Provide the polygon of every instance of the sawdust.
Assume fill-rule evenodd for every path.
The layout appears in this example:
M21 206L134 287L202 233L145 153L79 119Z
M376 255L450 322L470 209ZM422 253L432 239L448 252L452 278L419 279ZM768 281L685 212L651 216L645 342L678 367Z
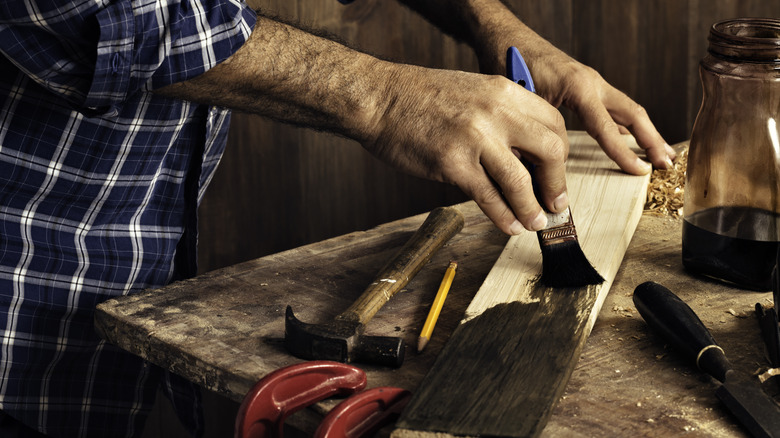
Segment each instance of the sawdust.
M635 310L631 308L622 307L622 306L615 305L612 307L612 311L624 317L629 317L629 318L633 317L633 312L634 314Z
M662 217L668 217L681 218L683 214L684 191L688 153L687 142L679 145L675 145L675 149L678 150L678 156L674 161L674 165L672 169L657 169L653 171L648 189L646 202L644 208L644 213Z

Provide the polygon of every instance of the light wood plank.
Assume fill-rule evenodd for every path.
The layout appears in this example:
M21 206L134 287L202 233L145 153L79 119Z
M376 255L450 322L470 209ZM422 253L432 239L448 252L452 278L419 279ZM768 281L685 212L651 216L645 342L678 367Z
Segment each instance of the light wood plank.
M538 284L542 260L535 233L527 233L511 238L466 311L465 316L416 392L392 436L398 438L429 436L534 436L541 432L574 367L614 278L641 215L649 176L632 176L622 173L601 151L595 141L585 134L575 132L570 135L571 151L567 167L567 178L574 219L583 251L606 281L601 285L575 289L548 289ZM625 138L636 147L632 137Z
M636 177L619 172L618 168L601 150L592 138L582 132L570 132L571 151L567 167L567 182L572 205L572 212L580 243L587 257L605 279L602 289L606 291L614 278L641 215L649 176ZM532 233L525 233L510 238L504 251L496 263L466 312L465 322L497 304L511 301L530 302L536 301L530 294L533 288L529 282L540 276L542 261L536 235ZM626 135L626 141L635 146L633 138Z

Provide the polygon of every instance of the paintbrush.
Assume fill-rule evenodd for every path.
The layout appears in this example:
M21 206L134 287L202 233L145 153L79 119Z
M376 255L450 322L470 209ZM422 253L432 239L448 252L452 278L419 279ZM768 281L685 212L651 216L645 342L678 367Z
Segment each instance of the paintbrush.
M537 232L543 259L542 273L540 281L544 286L557 288L568 287L580 287L593 284L599 284L604 281L603 277L596 271L583 252L578 241L577 235L570 209L568 207L564 212L558 213L546 212L548 221L546 228ZM530 91L535 93L534 85L528 68L516 47L509 47L507 54L506 70L508 78ZM533 165L527 165L529 171L533 173Z

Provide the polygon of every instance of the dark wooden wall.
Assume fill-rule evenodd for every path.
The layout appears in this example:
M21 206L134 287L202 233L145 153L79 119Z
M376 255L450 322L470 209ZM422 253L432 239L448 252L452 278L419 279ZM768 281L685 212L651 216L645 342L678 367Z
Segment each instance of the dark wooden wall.
M353 141L271 122L253 116L234 114L227 152L200 209L200 263L202 272L356 230L466 199L453 187L401 175L374 159ZM701 97L697 68L706 48L709 26L718 20L740 16L780 17L780 0L512 0L508 2L532 28L577 59L597 69L607 80L643 105L670 144L689 137ZM477 71L476 61L469 48L457 43L396 3L388 0L359 0L347 7L334 0L254 0L254 5L283 16L296 17L305 25L325 29L354 45L383 57L426 66ZM235 405L213 402L209 429L214 436L229 436ZM173 437L169 420L157 418L147 431L147 437L162 436ZM564 110L570 129L580 128L574 116Z
M374 159L354 141L270 122L254 116L235 113L227 152L201 207L201 272L374 225L466 199L456 188L402 175ZM780 16L780 0L513 0L508 2L527 24L569 54L600 72L607 80L643 105L670 144L689 137L701 97L697 68L705 50L709 25L721 19L739 16ZM334 0L256 0L254 5L283 16L296 17L305 25L325 29L354 45L382 57L425 66L477 71L476 60L469 48L441 34L437 29L393 1L359 0L346 7ZM564 110L570 129L580 128L575 116Z

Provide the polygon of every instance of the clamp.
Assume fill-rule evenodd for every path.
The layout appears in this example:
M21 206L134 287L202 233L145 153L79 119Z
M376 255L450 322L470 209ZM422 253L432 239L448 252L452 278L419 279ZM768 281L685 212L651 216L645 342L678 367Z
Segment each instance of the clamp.
M361 392L367 385L366 374L360 369L348 364L330 361L310 361L285 367L270 373L255 384L245 397L239 409L235 425L235 438L283 438L284 421L290 415L308 406L332 396L350 396L327 414L315 433L315 438L355 438L372 436L375 432L396 419L411 397L410 391L391 387L380 387Z
M314 438L348 438L371 437L382 427L395 421L411 398L411 392L400 388L390 387L377 387L351 396L342 402L329 412L314 434Z

